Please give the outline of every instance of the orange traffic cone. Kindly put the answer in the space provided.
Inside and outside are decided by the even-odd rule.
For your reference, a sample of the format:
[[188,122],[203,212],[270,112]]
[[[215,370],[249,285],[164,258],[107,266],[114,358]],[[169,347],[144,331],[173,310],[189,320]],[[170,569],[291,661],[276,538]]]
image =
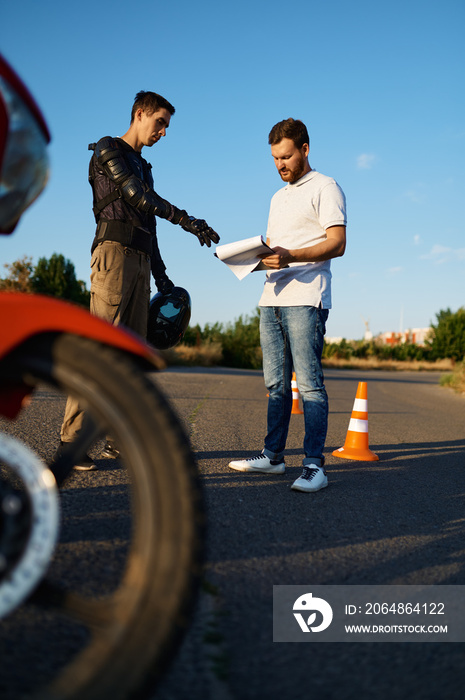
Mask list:
[[300,395],[297,385],[295,372],[293,372],[291,385],[292,389],[292,409],[291,414],[302,414],[305,412],[300,409],[299,403],[299,399]]
[[368,436],[368,419],[367,396],[367,382],[359,382],[355,400],[344,446],[333,452],[333,456],[359,461],[376,461],[380,458],[369,449]]

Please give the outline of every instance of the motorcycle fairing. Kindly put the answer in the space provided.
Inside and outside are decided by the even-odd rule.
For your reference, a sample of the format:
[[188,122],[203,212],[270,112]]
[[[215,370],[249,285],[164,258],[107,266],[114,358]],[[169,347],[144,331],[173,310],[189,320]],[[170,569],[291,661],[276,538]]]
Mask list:
[[[114,326],[103,320],[90,314],[81,307],[46,296],[12,292],[1,292],[0,297],[0,317],[2,321],[3,332],[0,336],[0,360],[20,346],[31,337],[47,333],[69,333],[89,338],[132,354],[148,363],[155,370],[162,370],[166,365],[161,356],[138,336],[127,329]],[[0,414],[13,419],[18,413],[32,388],[22,385],[4,384],[0,388]]]

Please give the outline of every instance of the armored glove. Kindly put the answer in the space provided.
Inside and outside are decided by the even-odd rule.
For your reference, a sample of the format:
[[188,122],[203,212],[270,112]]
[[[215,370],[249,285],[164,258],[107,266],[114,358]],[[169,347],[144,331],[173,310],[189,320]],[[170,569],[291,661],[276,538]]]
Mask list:
[[219,242],[220,238],[218,234],[210,227],[208,225],[205,220],[197,219],[191,216],[188,216],[186,212],[184,212],[179,222],[179,224],[184,230],[198,237],[201,247],[205,244],[210,247],[212,242],[216,244]]
[[166,274],[164,274],[157,277],[154,277],[157,290],[163,294],[167,294],[176,285],[170,280]]

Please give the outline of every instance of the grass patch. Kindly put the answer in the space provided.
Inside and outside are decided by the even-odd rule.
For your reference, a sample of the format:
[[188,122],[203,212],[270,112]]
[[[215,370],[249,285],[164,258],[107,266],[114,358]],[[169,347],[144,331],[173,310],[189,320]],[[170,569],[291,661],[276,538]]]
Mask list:
[[424,360],[404,360],[380,359],[375,357],[361,358],[352,357],[347,359],[339,358],[323,358],[323,368],[329,368],[373,370],[378,369],[390,371],[451,371],[454,367],[454,362],[450,359],[443,359],[432,362]]
[[205,342],[197,346],[190,346],[182,343],[170,349],[159,351],[162,356],[168,365],[195,366],[209,367],[221,365],[223,358],[223,351],[221,342]]
[[443,386],[451,388],[458,393],[465,394],[465,360],[457,365],[452,373],[447,374],[441,378],[440,382],[441,386]]

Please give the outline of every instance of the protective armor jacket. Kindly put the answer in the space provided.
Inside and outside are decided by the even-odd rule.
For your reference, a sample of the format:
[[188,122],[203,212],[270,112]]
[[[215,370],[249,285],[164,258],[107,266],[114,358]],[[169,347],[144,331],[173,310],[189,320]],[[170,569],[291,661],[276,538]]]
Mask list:
[[156,215],[177,224],[184,213],[157,195],[153,188],[154,184],[150,164],[121,138],[104,137],[95,144],[90,144],[89,149],[94,151],[89,164],[89,180],[93,193],[93,210],[97,224],[97,228],[91,251],[103,240],[113,240],[146,253],[152,257],[152,271],[156,279],[166,269],[159,252],[156,234]]

